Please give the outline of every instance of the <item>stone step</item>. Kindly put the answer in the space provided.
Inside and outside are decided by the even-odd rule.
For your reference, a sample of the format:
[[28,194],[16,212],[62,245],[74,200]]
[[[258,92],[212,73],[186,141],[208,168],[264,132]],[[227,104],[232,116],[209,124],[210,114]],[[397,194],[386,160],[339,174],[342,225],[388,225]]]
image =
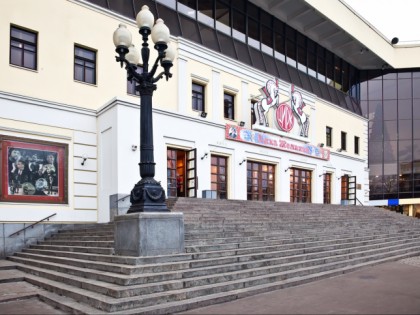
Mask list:
[[104,312],[92,306],[86,305],[87,304],[82,304],[78,301],[69,297],[66,297],[62,295],[56,294],[52,292],[43,292],[37,294],[37,298],[41,301],[56,308],[66,312],[68,314],[80,314],[99,315],[103,315]]
[[379,264],[393,261],[410,257],[417,254],[405,254],[393,257],[389,257],[379,260],[348,266],[341,268],[295,278],[272,282],[265,284],[243,288],[227,292],[215,293],[184,300],[159,304],[147,307],[137,308],[121,311],[112,312],[116,315],[123,314],[131,315],[132,314],[159,314],[176,313],[207,306],[236,300],[254,295],[291,287],[306,284],[315,281],[332,277],[359,270],[360,269]]
[[111,255],[115,252],[113,247],[95,247],[77,246],[55,245],[50,245],[42,243],[40,244],[35,244],[30,246],[30,248],[36,249],[47,250],[51,250],[61,252],[61,251],[68,252],[87,253],[92,254],[107,255]]
[[[203,244],[191,245],[186,248],[186,252],[189,253],[203,252],[227,250],[238,249],[239,251],[242,249],[259,250],[263,251],[267,248],[292,248],[318,246],[337,245],[337,239],[329,240],[323,239],[325,240],[314,241],[310,242],[306,241],[296,242],[289,244],[285,244],[283,239],[271,239],[269,240],[258,241],[248,242],[239,242],[215,244]],[[338,242],[342,244],[345,242],[353,243],[354,242],[358,242],[363,240],[367,240],[371,241],[379,237],[378,234],[374,236],[371,235],[363,237],[356,237],[344,239],[345,241]],[[388,234],[380,237],[388,239],[392,237],[396,239],[401,239],[405,238],[407,234],[400,233],[393,236],[391,236]],[[411,231],[408,233],[416,235],[420,235],[419,231],[415,232]]]
[[[338,240],[336,236],[332,238],[331,234],[321,235],[318,234],[316,237],[302,238],[286,238],[282,235],[275,235],[237,238],[202,239],[185,242],[186,247],[186,251],[191,253],[200,251],[219,250],[231,248],[242,248],[262,246],[268,246],[292,244],[297,244],[302,241],[314,247],[315,242],[326,244],[358,241],[366,239],[373,239],[387,237],[392,237],[391,233],[383,234],[370,234],[359,235],[347,233],[343,233]],[[66,246],[58,247],[47,245],[34,245],[29,248],[23,250],[24,252],[35,253],[39,252],[47,255],[68,257],[89,260],[122,263],[135,264],[136,260],[130,257],[113,256],[111,250],[103,252],[95,252],[96,255],[91,255],[76,248]],[[399,232],[396,236],[401,237],[406,233],[414,233],[414,231]],[[215,245],[220,247],[210,248]],[[226,245],[229,245],[229,247],[222,248]],[[289,245],[292,246],[303,246],[301,245]],[[104,249],[98,248],[102,251]]]
[[[276,235],[288,236],[299,235],[303,237],[309,237],[315,235],[325,234],[329,233],[330,235],[334,234],[339,235],[343,233],[352,233],[356,235],[364,233],[367,231],[374,233],[383,233],[387,231],[393,232],[395,233],[401,231],[401,232],[410,230],[412,229],[408,227],[401,227],[389,225],[387,229],[374,229],[376,228],[365,229],[361,228],[352,230],[336,229],[331,229],[333,228],[318,230],[320,229],[311,230],[305,229],[307,230],[292,229],[257,231],[246,231],[242,232],[236,231],[189,231],[189,233],[185,233],[185,240],[190,241],[202,239],[216,239],[220,238],[243,237],[263,236]],[[418,228],[413,229],[418,231]]]
[[[309,248],[319,248],[323,246],[336,247],[346,247],[355,246],[355,244],[363,244],[385,242],[415,237],[415,234],[409,235],[400,233],[395,235],[371,235],[360,237],[351,237],[331,240],[326,236],[323,240],[291,239],[283,239],[271,242],[267,240],[265,244],[243,243],[234,243],[233,250],[224,248],[222,253],[222,248],[218,248],[218,252],[212,253],[204,252],[209,247],[203,246],[192,248],[187,248],[187,252],[192,253],[199,253],[193,256],[185,255],[185,260],[194,259],[222,257],[245,254],[273,251],[282,251],[290,249]],[[101,261],[106,263],[129,264],[135,264],[136,260],[130,257],[123,257],[111,255],[92,255],[84,253],[70,252],[58,252],[53,250],[49,250],[34,248],[24,249],[23,253],[35,254],[58,257],[86,260],[82,263],[86,265],[90,261]],[[131,274],[133,271],[123,273]],[[143,268],[141,272],[146,272]],[[253,248],[250,244],[254,244]]]
[[67,227],[62,228],[64,229],[59,230],[59,233],[65,233],[88,232],[100,230],[106,231],[110,231],[114,229],[114,227],[113,223],[105,223],[107,224],[99,223],[95,223],[97,224],[83,225],[83,224],[79,226],[75,225]]
[[[284,234],[269,234],[265,235],[260,235],[240,237],[218,238],[207,238],[199,239],[185,240],[185,246],[208,245],[220,244],[235,243],[253,242],[262,241],[280,241],[280,240],[284,243],[296,242],[296,238],[286,238]],[[363,233],[351,233],[347,231],[341,233],[338,235],[341,238],[347,238],[370,237],[374,237],[378,235],[378,230],[376,233],[372,233],[372,231],[363,231]],[[332,236],[337,240],[337,235],[331,233],[323,234],[318,234],[305,237],[303,234],[300,238],[306,241],[313,241],[317,240],[319,241],[330,240]],[[393,233],[411,233],[415,232],[419,233],[420,229],[415,230],[413,229],[397,229],[399,230]],[[391,234],[391,231],[387,231],[387,233],[382,234]]]
[[80,237],[98,236],[102,236],[106,237],[111,236],[114,234],[114,229],[110,230],[105,230],[98,228],[99,229],[88,231],[90,232],[82,231],[71,231],[61,232],[60,230],[53,233],[48,237],[54,238],[73,237],[77,237],[82,236]]
[[[324,217],[326,221],[333,221],[338,218],[344,219],[347,218],[351,218],[356,221],[371,220],[369,219],[375,218],[379,221],[388,221],[397,219],[401,221],[406,221],[411,219],[405,216],[394,217],[394,216],[361,215],[356,215],[353,213],[346,214],[340,213],[329,214],[321,213],[317,214],[313,213],[309,215],[305,214],[292,214],[282,215],[270,213],[252,215],[252,213],[246,214],[242,213],[234,214],[212,215],[207,214],[193,215],[185,213],[186,221],[189,223],[193,223],[197,221],[213,221],[220,222],[218,221],[235,222],[268,222],[271,220],[279,220],[290,221],[300,219],[299,222],[303,222],[302,218],[306,221],[315,221],[320,222],[319,217]],[[353,221],[344,221],[350,223]]]
[[13,261],[33,265],[53,271],[62,272],[88,279],[97,279],[111,283],[116,283],[120,285],[150,283],[199,276],[210,276],[221,272],[248,271],[261,266],[268,266],[288,263],[292,260],[295,264],[301,261],[312,263],[311,259],[317,259],[321,264],[331,256],[335,259],[339,259],[343,256],[353,255],[352,257],[374,251],[379,252],[387,251],[394,248],[410,247],[419,240],[420,236],[416,238],[377,243],[367,242],[360,244],[355,244],[351,247],[347,246],[334,246],[293,249],[255,254],[246,254],[215,259],[200,259],[183,262],[157,266],[141,266],[137,267],[93,262],[24,253],[19,253],[9,259]]
[[68,240],[64,240],[66,239],[60,240],[46,239],[46,240],[39,242],[39,244],[44,245],[60,245],[67,246],[84,247],[88,247],[107,248],[113,248],[114,244],[114,241],[84,241]]
[[[345,260],[337,262],[330,262],[319,265],[266,274],[243,279],[230,280],[219,283],[215,283],[204,285],[197,285],[193,287],[180,289],[172,291],[160,292],[135,296],[117,298],[111,297],[82,288],[77,288],[61,282],[47,279],[28,279],[29,282],[57,294],[62,294],[67,296],[71,296],[79,301],[96,307],[106,312],[125,311],[134,308],[153,306],[164,303],[190,299],[223,292],[232,292],[232,290],[236,290],[254,286],[258,286],[294,278],[298,279],[310,275],[315,275],[315,279],[321,278],[321,274],[328,271],[333,274],[338,274],[343,272],[342,270],[350,266],[374,264],[384,260],[398,259],[420,254],[420,247],[401,249],[373,255],[354,258],[350,256]],[[340,273],[333,273],[334,270]]]
[[188,219],[201,220],[211,219],[218,220],[225,219],[236,220],[251,219],[255,220],[268,218],[281,219],[301,218],[315,219],[322,217],[326,219],[341,217],[342,218],[348,218],[350,217],[359,220],[367,219],[375,217],[379,220],[385,220],[393,218],[396,219],[405,220],[410,217],[403,215],[392,213],[387,214],[375,213],[360,213],[353,211],[335,211],[331,212],[319,211],[304,211],[298,212],[294,211],[286,212],[281,212],[273,210],[260,211],[257,209],[248,209],[245,211],[239,211],[233,212],[223,209],[213,212],[203,208],[195,212],[186,211],[182,212]]
[[[58,248],[48,246],[36,245],[24,250],[23,252],[48,256],[62,257],[78,259],[90,261],[100,261],[109,263],[135,265],[136,263],[143,264],[164,263],[180,261],[223,257],[251,253],[255,254],[261,252],[263,253],[269,251],[301,248],[306,247],[306,248],[327,245],[348,244],[340,246],[351,246],[357,242],[363,242],[370,241],[371,243],[379,241],[388,241],[416,235],[409,232],[395,234],[375,234],[371,233],[362,235],[347,234],[343,234],[338,237],[330,234],[324,235],[318,235],[307,238],[281,238],[270,236],[266,237],[268,243],[271,237],[275,242],[269,243],[264,247],[258,246],[254,248],[247,246],[240,246],[244,243],[238,243],[234,249],[228,250],[208,252],[199,252],[191,254],[193,250],[186,249],[191,253],[189,254],[167,255],[163,255],[155,257],[152,256],[139,258],[123,256],[117,256],[109,254],[102,255],[98,254],[92,255],[88,253],[76,251],[69,251],[71,247]],[[206,240],[200,240],[202,246]],[[228,243],[229,239],[222,239],[224,241]],[[132,271],[127,273],[134,273]]]
[[113,233],[109,233],[106,235],[97,234],[87,235],[82,235],[64,234],[58,233],[60,234],[55,234],[50,236],[47,240],[49,241],[72,240],[77,240],[81,242],[92,241],[114,241],[114,235]]

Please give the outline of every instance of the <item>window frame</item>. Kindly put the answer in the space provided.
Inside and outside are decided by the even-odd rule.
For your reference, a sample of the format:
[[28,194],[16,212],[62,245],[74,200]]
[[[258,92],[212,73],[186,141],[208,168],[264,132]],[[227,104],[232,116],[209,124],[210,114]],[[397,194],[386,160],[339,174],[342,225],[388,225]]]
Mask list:
[[255,110],[255,106],[258,102],[258,100],[251,99],[251,104],[250,102],[251,106],[250,115],[251,126],[253,126],[257,121]]
[[[231,120],[235,120],[235,95],[226,91],[224,91],[223,100],[224,98],[224,118],[227,119]],[[232,110],[231,115],[229,115],[229,111],[230,107]],[[232,99],[230,100],[232,101],[227,100],[227,97]]]
[[346,151],[347,151],[347,133],[343,131],[341,131],[341,150]]
[[354,154],[355,154],[359,155],[360,153],[360,137],[356,136],[354,136]]
[[[9,42],[9,64],[15,66],[31,70],[37,71],[38,63],[38,32],[31,30],[12,24],[10,25]],[[14,30],[22,32],[29,33],[34,36],[34,42],[29,41],[21,38],[14,37],[12,34]],[[18,64],[12,62],[12,49],[19,49],[21,55],[20,58],[20,63]],[[33,62],[34,68],[25,65],[25,52],[30,52],[33,56]],[[12,42],[16,42],[23,46],[21,47],[12,45]],[[33,47],[33,51],[24,48],[26,47]]]
[[[201,112],[205,112],[206,111],[206,107],[205,100],[206,93],[205,88],[206,90],[206,85],[203,84],[193,80],[191,89],[192,97],[192,110]],[[202,91],[203,92],[201,92],[194,90],[194,85],[200,87]],[[199,95],[201,95],[201,110],[198,105],[200,98],[196,96]]]
[[[74,58],[73,65],[74,75],[73,77],[75,81],[93,85],[97,85],[97,51],[91,48],[86,47],[81,45],[75,44],[74,47]],[[93,60],[86,57],[82,57],[77,55],[76,52],[77,49],[83,50],[94,54],[94,58]],[[93,69],[93,82],[90,82],[86,80],[86,68],[91,69]],[[81,79],[79,79],[76,75],[76,66],[83,67],[83,74]],[[94,67],[87,67],[86,63],[89,63],[93,63]],[[83,65],[78,64],[77,65],[76,60],[84,62],[83,63]]]
[[326,126],[326,146],[328,147],[332,147],[332,134],[333,128],[328,126]]

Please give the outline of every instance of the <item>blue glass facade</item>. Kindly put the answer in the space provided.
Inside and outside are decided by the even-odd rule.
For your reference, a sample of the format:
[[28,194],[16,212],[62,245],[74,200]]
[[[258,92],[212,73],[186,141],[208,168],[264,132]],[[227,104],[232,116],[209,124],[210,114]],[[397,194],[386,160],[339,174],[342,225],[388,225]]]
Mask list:
[[401,70],[373,71],[362,71],[360,88],[361,94],[361,105],[364,116],[369,119],[369,157],[370,179],[370,200],[420,198],[420,73],[420,69],[399,69]]

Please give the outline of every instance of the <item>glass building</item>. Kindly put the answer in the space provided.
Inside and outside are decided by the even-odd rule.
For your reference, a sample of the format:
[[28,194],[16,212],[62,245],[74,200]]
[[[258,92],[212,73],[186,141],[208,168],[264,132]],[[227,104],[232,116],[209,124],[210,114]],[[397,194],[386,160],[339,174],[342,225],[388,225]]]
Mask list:
[[369,119],[369,154],[370,182],[370,200],[391,200],[390,205],[396,205],[400,203],[397,199],[420,198],[420,131],[419,127],[420,119],[420,69],[402,69],[397,71],[386,70],[380,71],[361,71],[360,86],[360,102],[364,116]]

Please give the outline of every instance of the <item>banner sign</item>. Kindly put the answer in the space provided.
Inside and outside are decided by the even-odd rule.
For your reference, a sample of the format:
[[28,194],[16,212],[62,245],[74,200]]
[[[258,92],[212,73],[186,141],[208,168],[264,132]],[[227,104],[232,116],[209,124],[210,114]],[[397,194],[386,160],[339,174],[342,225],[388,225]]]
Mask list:
[[225,131],[225,139],[258,145],[274,149],[290,152],[324,160],[330,160],[330,150],[319,147],[309,144],[304,144],[294,143],[276,135],[259,132],[241,127],[239,126],[226,124]]

